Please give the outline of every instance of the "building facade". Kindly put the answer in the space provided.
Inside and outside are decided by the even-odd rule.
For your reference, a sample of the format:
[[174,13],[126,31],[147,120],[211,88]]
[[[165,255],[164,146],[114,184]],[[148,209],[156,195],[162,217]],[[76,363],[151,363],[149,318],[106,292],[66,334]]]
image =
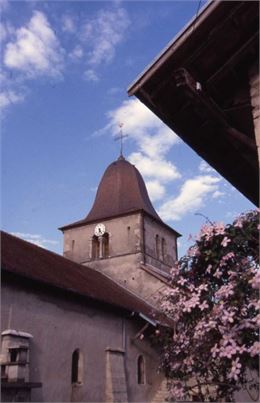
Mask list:
[[64,257],[58,255],[2,232],[2,349],[1,353],[2,401],[30,401],[53,402],[57,401],[110,402],[161,402],[167,397],[166,382],[162,374],[158,373],[159,355],[150,338],[154,333],[158,324],[167,325],[167,319],[159,312],[158,303],[161,291],[169,288],[168,280],[170,268],[177,258],[177,238],[179,234],[162,222],[151,204],[143,179],[137,169],[122,157],[108,167],[100,183],[92,209],[85,219],[62,228],[64,235]]
[[64,234],[64,256],[78,263],[85,265],[101,272],[120,284],[153,304],[158,301],[159,291],[166,288],[170,270],[177,258],[177,238],[181,235],[164,223],[157,214],[149,198],[144,181],[137,169],[120,155],[118,160],[109,165],[100,182],[95,200],[91,210],[85,219],[76,222],[60,228]]

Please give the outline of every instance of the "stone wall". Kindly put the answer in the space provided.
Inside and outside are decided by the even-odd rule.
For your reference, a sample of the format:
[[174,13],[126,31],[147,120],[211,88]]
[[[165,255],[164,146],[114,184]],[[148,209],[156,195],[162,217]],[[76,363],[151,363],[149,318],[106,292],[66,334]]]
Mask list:
[[[177,259],[177,238],[173,231],[172,231],[165,226],[160,224],[156,221],[148,216],[145,216],[144,222],[145,234],[144,238],[145,246],[145,263],[150,264],[162,270],[169,272],[169,271],[173,264]],[[162,249],[162,242],[163,238],[165,241],[165,256],[163,256]],[[158,254],[156,250],[156,235],[158,235],[159,247]]]
[[[109,256],[114,258],[131,254],[134,255],[142,251],[141,214],[133,214],[126,216],[100,221],[105,225],[105,229],[109,236]],[[64,232],[64,256],[69,258],[74,261],[90,265],[93,260],[91,254],[92,240],[97,223],[91,223],[83,226],[69,229]]]
[[[43,287],[41,291],[36,291],[17,284],[2,284],[2,330],[10,326],[14,329],[31,333],[33,337],[31,342],[30,367],[30,382],[42,382],[42,388],[32,389],[32,401],[53,402],[83,401],[88,402],[101,402],[106,401],[108,394],[112,394],[111,401],[122,401],[119,392],[127,393],[128,401],[151,401],[162,379],[157,373],[158,358],[147,341],[136,341],[135,336],[144,325],[144,321],[126,313],[122,314],[108,310],[105,303],[103,310],[89,303],[51,293]],[[82,383],[77,385],[71,385],[71,375],[72,355],[76,348],[80,350],[84,358]],[[137,385],[137,359],[140,354],[144,355],[149,374],[145,385]],[[125,364],[125,383],[120,390],[116,385],[116,381],[119,369]],[[118,357],[113,351],[120,352]],[[110,355],[108,364],[108,350]]]

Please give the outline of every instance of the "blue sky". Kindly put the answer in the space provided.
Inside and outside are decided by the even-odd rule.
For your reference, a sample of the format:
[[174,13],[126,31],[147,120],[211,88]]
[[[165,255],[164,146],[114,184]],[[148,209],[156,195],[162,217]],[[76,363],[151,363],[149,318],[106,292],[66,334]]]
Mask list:
[[0,96],[2,149],[2,228],[23,238],[62,254],[62,234],[57,228],[84,217],[92,206],[97,186],[105,169],[119,155],[119,144],[113,140],[119,129],[118,123],[124,122],[123,130],[128,136],[124,146],[124,154],[140,171],[144,177],[151,198],[158,212],[165,221],[184,236],[180,239],[179,256],[183,255],[189,244],[188,240],[189,234],[196,234],[205,220],[198,213],[205,215],[212,221],[231,222],[236,215],[254,206],[201,159],[168,128],[135,98],[127,98],[127,87],[197,12],[200,1],[16,1],[1,0],[1,92]]

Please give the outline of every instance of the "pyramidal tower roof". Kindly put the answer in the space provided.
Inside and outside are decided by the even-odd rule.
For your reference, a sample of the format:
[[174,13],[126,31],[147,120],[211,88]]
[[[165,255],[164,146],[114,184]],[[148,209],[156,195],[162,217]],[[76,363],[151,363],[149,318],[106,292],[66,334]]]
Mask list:
[[151,202],[143,179],[136,167],[129,162],[121,155],[117,160],[111,163],[106,170],[99,184],[95,200],[91,209],[87,216],[84,219],[60,228],[62,230],[66,228],[82,225],[87,223],[101,220],[142,210],[157,220],[161,220],[154,208]]

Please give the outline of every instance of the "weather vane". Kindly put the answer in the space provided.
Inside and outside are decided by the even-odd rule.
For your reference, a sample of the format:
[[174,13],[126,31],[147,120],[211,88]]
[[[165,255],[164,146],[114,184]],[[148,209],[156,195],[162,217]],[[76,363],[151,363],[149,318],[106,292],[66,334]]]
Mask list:
[[118,125],[120,129],[119,135],[115,137],[115,141],[120,140],[120,157],[123,157],[123,139],[129,136],[125,135],[127,134],[123,134],[123,132],[122,128],[124,124],[121,121]]

